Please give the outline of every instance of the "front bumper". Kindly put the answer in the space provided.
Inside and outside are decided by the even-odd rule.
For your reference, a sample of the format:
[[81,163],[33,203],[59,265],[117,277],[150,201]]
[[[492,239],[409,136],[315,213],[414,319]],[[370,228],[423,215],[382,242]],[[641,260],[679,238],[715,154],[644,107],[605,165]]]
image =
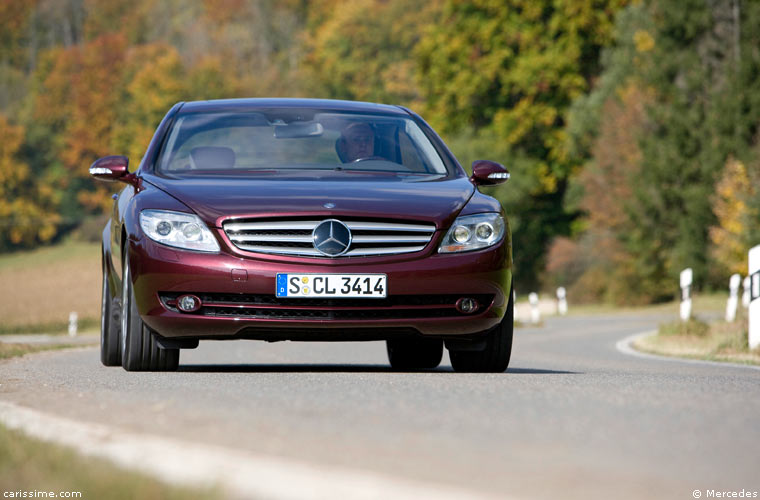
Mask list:
[[[414,254],[369,258],[338,259],[270,258],[243,258],[226,253],[208,254],[173,249],[148,240],[130,241],[129,255],[138,310],[147,325],[164,338],[196,338],[205,339],[252,338],[270,340],[377,340],[406,335],[444,336],[477,334],[495,326],[505,315],[511,279],[511,261],[506,242],[486,250],[459,254]],[[276,273],[385,273],[388,278],[388,299],[277,299],[275,295]],[[194,313],[184,313],[177,310],[172,300],[182,293],[191,293],[204,299],[204,308]],[[453,305],[459,297],[478,297],[481,306],[475,313],[465,314],[457,312]]]

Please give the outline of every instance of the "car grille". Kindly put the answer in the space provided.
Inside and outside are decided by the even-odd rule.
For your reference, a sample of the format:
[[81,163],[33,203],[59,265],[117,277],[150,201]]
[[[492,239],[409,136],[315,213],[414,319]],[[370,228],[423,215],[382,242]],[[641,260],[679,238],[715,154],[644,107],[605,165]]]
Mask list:
[[[223,229],[232,243],[238,248],[245,251],[261,253],[315,257],[327,257],[314,248],[312,237],[313,229],[324,220],[312,219],[306,220],[280,219],[240,219],[223,222]],[[426,223],[408,223],[381,221],[359,220],[344,218],[340,220],[352,231],[352,241],[350,247],[341,257],[358,257],[409,253],[423,250],[430,241],[436,229],[434,224]]]
[[[455,303],[463,295],[398,295],[382,299],[311,299],[299,298],[289,299],[279,298],[273,295],[193,293],[202,300],[203,306],[199,310],[189,314],[217,317],[249,319],[359,320],[433,318],[456,317],[467,316],[484,312],[491,304],[495,296],[488,294],[466,295],[475,299],[479,305],[478,309],[466,315],[456,310]],[[159,296],[164,306],[171,311],[178,312],[175,300],[184,293],[162,292]]]

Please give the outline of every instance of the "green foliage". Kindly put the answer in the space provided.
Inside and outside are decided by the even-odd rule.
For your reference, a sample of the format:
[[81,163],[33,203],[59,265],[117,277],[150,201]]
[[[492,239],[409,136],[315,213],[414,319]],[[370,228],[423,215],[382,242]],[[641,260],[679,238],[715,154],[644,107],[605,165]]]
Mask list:
[[[694,268],[697,287],[725,285],[725,272],[742,268],[745,249],[759,242],[760,177],[760,2],[649,0],[436,0],[422,3],[405,0],[315,0],[165,0],[63,0],[57,3],[7,0],[0,7],[0,112],[13,119],[0,121],[6,145],[0,148],[0,251],[47,242],[110,206],[110,188],[93,182],[86,173],[90,163],[103,154],[128,154],[135,169],[163,113],[178,100],[287,95],[367,100],[406,105],[420,111],[443,135],[465,167],[478,158],[502,162],[513,174],[509,184],[483,190],[501,200],[512,222],[517,287],[524,290],[552,284],[615,302],[647,302],[668,299],[677,292],[677,273],[684,267]],[[742,165],[741,180],[733,173],[731,165]],[[45,226],[31,223],[45,217]]]
[[48,211],[52,204],[52,194],[50,189],[40,183],[32,174],[28,166],[18,158],[24,134],[24,127],[11,125],[4,116],[0,114],[0,177],[0,251],[16,247],[28,247],[49,241],[55,234],[58,217]]
[[426,27],[432,24],[439,12],[441,1],[437,0],[420,3],[412,0],[367,0],[348,2],[326,0],[315,3],[310,13],[310,19],[304,64],[310,91],[319,96],[415,106],[420,103],[420,94],[415,79],[415,62],[410,57]]
[[566,147],[566,121],[572,101],[587,91],[599,68],[598,57],[600,49],[611,41],[614,14],[626,1],[598,0],[568,1],[479,0],[472,2],[447,1],[441,21],[430,28],[417,47],[420,87],[426,97],[425,114],[436,127],[449,135],[474,130],[483,157],[503,162],[513,173],[512,181],[498,192],[514,221],[514,251],[517,283],[523,288],[534,288],[544,267],[546,251],[553,236],[569,234],[575,211],[565,209],[564,199],[569,177],[578,164]]
[[[664,300],[678,293],[678,273],[687,266],[695,270],[695,287],[725,287],[728,268],[739,269],[746,258],[746,238],[757,227],[750,181],[723,170],[735,164],[730,158],[740,159],[747,165],[757,165],[758,119],[760,112],[757,99],[760,68],[758,26],[760,15],[758,3],[711,2],[696,0],[687,2],[648,2],[627,7],[617,18],[614,46],[604,51],[602,58],[604,69],[593,92],[575,101],[569,119],[569,148],[573,153],[589,157],[581,175],[574,179],[586,194],[580,198],[588,223],[581,238],[608,236],[617,250],[605,254],[588,268],[589,275],[596,275],[598,269],[613,263],[610,281],[624,284],[613,300]],[[592,174],[597,174],[614,198],[604,194]],[[640,99],[629,99],[631,90],[636,89]]]

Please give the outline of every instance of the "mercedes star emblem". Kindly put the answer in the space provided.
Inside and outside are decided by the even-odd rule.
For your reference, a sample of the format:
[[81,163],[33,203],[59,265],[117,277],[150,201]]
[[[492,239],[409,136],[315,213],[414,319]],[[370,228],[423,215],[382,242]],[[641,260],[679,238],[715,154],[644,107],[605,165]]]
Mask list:
[[322,254],[331,257],[336,257],[342,255],[347,252],[350,246],[352,238],[350,229],[343,222],[333,219],[328,219],[317,225],[313,231],[312,238],[314,247]]

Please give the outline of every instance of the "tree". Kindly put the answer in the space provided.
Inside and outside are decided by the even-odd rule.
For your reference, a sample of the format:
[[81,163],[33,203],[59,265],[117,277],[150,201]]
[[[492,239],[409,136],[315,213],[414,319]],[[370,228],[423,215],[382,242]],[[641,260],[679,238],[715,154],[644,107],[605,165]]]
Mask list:
[[[758,137],[760,54],[760,37],[756,28],[760,22],[760,5],[755,2],[736,3],[731,0],[708,2],[696,0],[687,2],[661,1],[630,5],[617,18],[615,45],[605,51],[602,58],[604,69],[593,92],[575,101],[570,117],[569,136],[572,151],[591,157],[579,179],[592,205],[585,204],[589,224],[580,239],[591,237],[601,227],[606,229],[620,250],[612,254],[614,264],[608,274],[610,283],[625,284],[625,289],[612,296],[629,300],[654,301],[672,298],[678,291],[678,273],[687,266],[695,270],[695,287],[725,286],[726,267],[739,269],[738,257],[746,235],[754,232],[757,225],[752,205],[755,198],[744,186],[753,184],[751,169],[745,175],[739,165],[758,166]],[[610,122],[609,100],[632,86],[641,90],[643,107],[636,122],[618,126]],[[628,167],[631,174],[625,184],[628,193],[616,192],[616,183],[602,174],[604,190],[588,181],[609,154],[604,151],[635,152],[629,161],[622,157],[610,164]],[[603,147],[611,130],[619,130],[629,141]],[[597,268],[610,260],[602,259],[590,267]]]
[[743,275],[747,274],[747,262],[750,245],[747,236],[749,230],[748,226],[760,218],[760,214],[750,207],[751,200],[757,195],[757,187],[750,179],[747,168],[744,164],[731,158],[724,167],[722,175],[717,184],[715,194],[712,199],[718,224],[710,228],[710,239],[713,245],[713,255],[716,261],[727,274],[739,273]]
[[571,224],[577,214],[565,210],[564,199],[569,176],[580,164],[579,159],[571,157],[566,147],[566,121],[571,102],[590,88],[591,82],[600,69],[598,59],[601,48],[610,43],[615,12],[628,2],[621,0],[509,0],[479,0],[468,2],[450,0],[445,3],[441,20],[426,33],[416,51],[419,67],[419,85],[426,98],[425,113],[436,127],[449,136],[467,135],[492,138],[491,155],[502,153],[498,159],[513,169],[513,179],[528,178],[521,185],[530,189],[514,196],[515,185],[508,185],[496,193],[505,203],[515,221],[514,236],[516,278],[523,288],[536,286],[544,265],[545,253],[552,238],[570,233]]
[[60,218],[52,208],[52,191],[39,183],[27,165],[17,158],[24,136],[24,127],[10,124],[4,116],[0,113],[0,135],[3,139],[0,143],[0,250],[7,250],[22,247],[27,247],[48,241],[55,235]]
[[95,159],[112,153],[111,136],[121,108],[119,100],[123,68],[126,55],[126,39],[120,35],[105,35],[83,45],[76,45],[66,49],[56,48],[45,53],[35,75],[36,84],[33,93],[33,118],[36,138],[32,137],[31,145],[38,150],[32,158],[50,159],[45,176],[62,191],[62,207],[64,218],[77,220],[86,212],[95,213],[110,205],[109,190],[101,185],[95,185],[89,177],[88,167]]
[[176,103],[186,98],[188,92],[186,85],[186,71],[176,49],[163,43],[155,43],[133,47],[127,54],[122,82],[124,91],[120,99],[130,104],[121,109],[118,122],[113,125],[113,140],[109,143],[112,149],[128,156],[133,163],[132,169],[136,169],[151,139],[156,128],[167,111]]
[[442,1],[436,0],[421,3],[409,0],[363,0],[349,3],[324,0],[311,6],[308,34],[304,64],[307,77],[312,83],[310,90],[316,94],[324,97],[401,104],[417,107],[421,104],[421,97],[415,77],[415,62],[411,56],[422,34],[435,21]]

